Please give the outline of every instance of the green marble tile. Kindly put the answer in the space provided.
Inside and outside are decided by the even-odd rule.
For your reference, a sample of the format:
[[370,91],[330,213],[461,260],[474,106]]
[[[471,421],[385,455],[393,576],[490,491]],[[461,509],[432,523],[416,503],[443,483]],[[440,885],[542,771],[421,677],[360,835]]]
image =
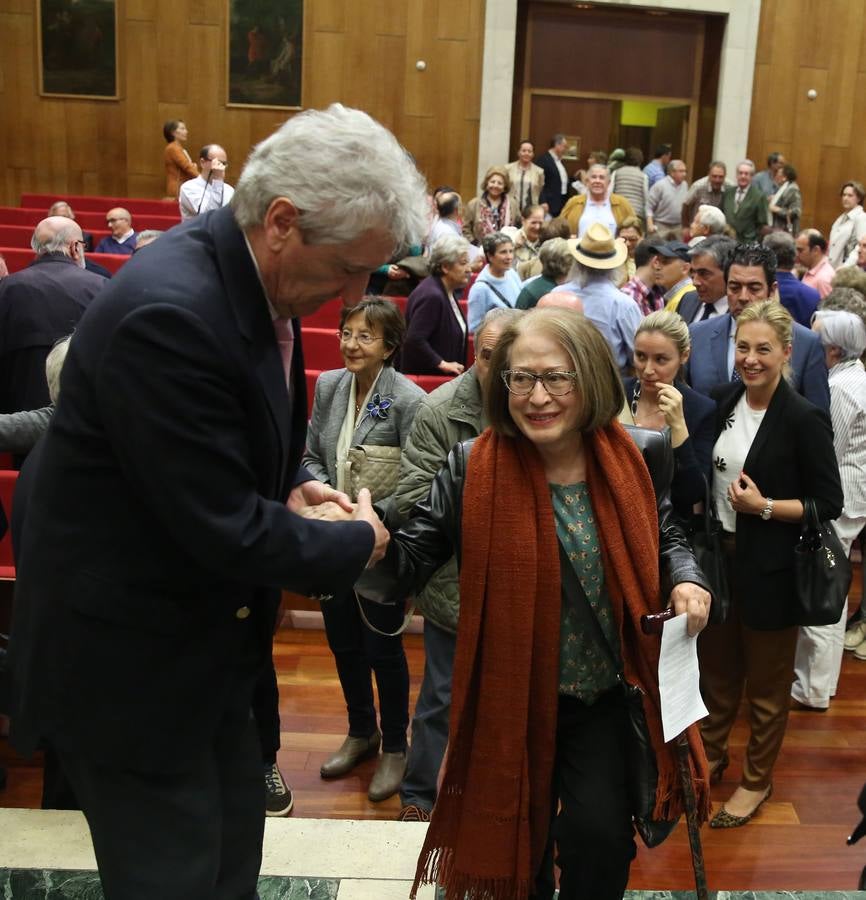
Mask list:
[[[28,870],[0,868],[0,900],[103,900],[103,894],[97,873],[59,870]],[[339,881],[313,878],[272,876],[264,876],[259,879],[258,890],[260,900],[337,900]]]

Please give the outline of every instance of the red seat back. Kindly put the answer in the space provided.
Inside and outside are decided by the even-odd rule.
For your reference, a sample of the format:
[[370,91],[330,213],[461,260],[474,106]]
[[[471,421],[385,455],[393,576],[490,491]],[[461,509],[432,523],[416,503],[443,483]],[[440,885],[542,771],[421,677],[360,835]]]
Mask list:
[[[7,521],[11,523],[12,511],[12,499],[18,475],[16,470],[2,470],[0,474],[0,497]],[[15,580],[15,575],[14,559],[12,550],[11,529],[10,527],[0,541],[0,580]]]
[[429,393],[451,380],[454,376],[441,375],[443,376],[429,375],[407,375],[405,376],[417,383],[425,392]]
[[61,200],[65,201],[70,205],[77,216],[79,212],[96,212],[104,215],[106,211],[114,207],[126,208],[134,217],[138,214],[165,216],[177,216],[179,211],[177,202],[141,198],[104,197],[85,195],[57,195],[34,193],[22,193],[20,207],[39,208],[45,209],[44,216],[48,215],[47,211],[54,202]]
[[305,364],[305,368],[324,370],[343,368],[344,362],[339,347],[339,341],[336,335],[336,330],[328,328],[312,328],[302,327],[302,342]]
[[306,382],[307,404],[308,419],[311,415],[313,406],[315,391],[315,387],[318,377],[322,374],[322,370],[314,369],[305,369]]

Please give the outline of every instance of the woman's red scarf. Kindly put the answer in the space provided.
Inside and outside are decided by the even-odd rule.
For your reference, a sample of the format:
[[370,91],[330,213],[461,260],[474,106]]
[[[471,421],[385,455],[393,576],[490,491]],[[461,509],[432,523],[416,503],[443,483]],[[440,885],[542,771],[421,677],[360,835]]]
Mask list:
[[[549,830],[558,697],[561,589],[558,545],[549,487],[540,457],[527,439],[498,436],[488,429],[477,439],[469,459],[462,506],[461,610],[453,677],[449,751],[442,784],[417,867],[411,898],[422,883],[436,882],[444,887],[447,899],[526,900],[543,857]],[[653,485],[639,450],[617,422],[585,438],[588,486],[601,538],[606,587],[620,633],[625,677],[645,691],[645,711],[660,770],[654,818],[671,819],[684,811],[674,749],[663,742],[657,679],[660,638],[641,633],[640,615],[660,611],[658,522]],[[699,734],[695,725],[688,732],[699,817],[705,821],[709,812],[709,779]]]

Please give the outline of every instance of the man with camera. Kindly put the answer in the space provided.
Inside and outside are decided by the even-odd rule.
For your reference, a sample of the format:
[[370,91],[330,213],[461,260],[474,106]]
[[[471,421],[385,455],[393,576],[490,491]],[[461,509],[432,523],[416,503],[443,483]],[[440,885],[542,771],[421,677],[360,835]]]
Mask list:
[[180,190],[179,197],[180,214],[184,220],[194,217],[202,213],[228,205],[234,192],[233,187],[225,183],[225,173],[228,163],[226,151],[216,143],[203,146],[200,152],[198,164],[200,169],[200,175],[196,178],[183,183]]

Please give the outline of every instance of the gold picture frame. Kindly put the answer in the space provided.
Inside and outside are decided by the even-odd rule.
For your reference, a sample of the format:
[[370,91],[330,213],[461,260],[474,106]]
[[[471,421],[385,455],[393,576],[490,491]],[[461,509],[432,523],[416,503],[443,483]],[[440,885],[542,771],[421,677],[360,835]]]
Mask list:
[[118,54],[119,37],[117,0],[36,0],[38,87],[41,96],[97,100],[117,100],[120,96],[118,80],[119,67]]
[[562,157],[562,161],[576,161],[580,159],[581,145],[582,141],[580,136],[566,135],[566,149]]
[[300,109],[302,105],[303,48],[304,40],[304,0],[227,0],[226,54],[227,76],[227,106],[285,109]]

